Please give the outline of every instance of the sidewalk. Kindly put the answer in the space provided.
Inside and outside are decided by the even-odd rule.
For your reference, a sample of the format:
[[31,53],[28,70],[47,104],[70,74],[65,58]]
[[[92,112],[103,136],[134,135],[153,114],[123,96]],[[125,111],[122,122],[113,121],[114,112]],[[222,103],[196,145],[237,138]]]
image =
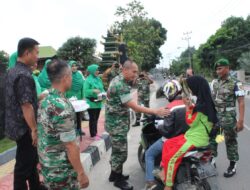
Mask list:
[[[3,190],[9,190],[13,189],[13,172],[15,163],[15,159],[14,159],[0,166],[0,189]],[[80,148],[81,152],[82,152],[88,148],[90,144],[94,142],[90,137],[88,125],[88,121],[83,121],[82,123],[82,127],[83,131],[87,134],[84,136],[83,135],[82,141],[80,145]],[[100,114],[100,117],[98,123],[98,134],[101,135],[104,131],[105,133],[104,124],[104,110],[102,110]]]

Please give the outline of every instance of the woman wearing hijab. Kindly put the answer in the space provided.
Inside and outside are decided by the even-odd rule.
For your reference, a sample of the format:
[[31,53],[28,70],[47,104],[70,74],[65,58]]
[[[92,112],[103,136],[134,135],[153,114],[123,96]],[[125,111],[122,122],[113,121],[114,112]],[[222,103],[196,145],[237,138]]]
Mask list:
[[[78,101],[79,100],[83,100],[84,98],[84,77],[81,73],[81,72],[77,70],[77,62],[73,60],[69,61],[69,63],[70,66],[72,71],[72,85],[70,90],[66,92],[66,96],[68,99],[72,97],[76,97]],[[82,116],[82,112],[78,112],[76,113],[77,119],[77,130],[80,135],[84,135],[84,132],[82,132],[81,127]]]
[[95,64],[91,64],[93,65],[88,66],[87,70],[89,74],[85,81],[84,88],[85,97],[90,107],[88,110],[89,116],[89,125],[90,133],[91,137],[95,137],[96,141],[100,139],[100,137],[97,133],[97,126],[98,120],[102,106],[102,101],[98,99],[98,94],[104,92],[104,89],[102,81],[98,75],[99,75],[99,71],[98,70],[99,66]]
[[51,83],[48,77],[47,70],[48,63],[49,65],[52,61],[51,59],[47,59],[45,62],[45,64],[39,76],[38,75],[38,80],[40,84],[42,91],[43,92],[45,90],[49,89],[51,87]]
[[15,67],[17,60],[17,52],[15,52],[10,56],[8,65],[8,69],[10,69],[14,67]]
[[[31,68],[33,72],[32,71],[32,76],[35,82],[36,89],[37,95],[40,101],[40,96],[42,92],[42,90],[39,82],[38,79],[37,75],[35,73],[37,70],[36,71],[37,67],[37,63],[36,63],[32,66],[31,67]],[[41,96],[41,100],[43,97],[44,96]]]
[[170,139],[164,143],[162,155],[162,166],[164,170],[164,174],[165,190],[171,190],[174,183],[176,172],[180,164],[185,153],[195,147],[200,147],[209,145],[209,134],[212,128],[218,121],[214,104],[212,99],[210,90],[208,82],[202,77],[198,76],[192,76],[183,81],[182,85],[184,92],[187,97],[191,97],[191,93],[197,97],[197,101],[195,105],[191,104],[190,98],[183,98],[186,106],[186,122],[190,127],[186,133],[177,137]]

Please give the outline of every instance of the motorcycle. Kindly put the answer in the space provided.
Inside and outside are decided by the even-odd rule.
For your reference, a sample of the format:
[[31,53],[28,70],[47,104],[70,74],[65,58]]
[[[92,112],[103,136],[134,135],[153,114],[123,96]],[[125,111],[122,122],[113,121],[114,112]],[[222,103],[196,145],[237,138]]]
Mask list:
[[[219,190],[219,187],[217,177],[217,172],[215,166],[211,162],[212,158],[212,154],[208,147],[199,147],[201,148],[196,148],[186,153],[177,171],[173,188],[175,190]],[[161,134],[155,127],[155,123],[158,119],[150,117],[141,123],[143,123],[142,127],[141,140],[140,144],[138,148],[138,160],[141,167],[145,172],[145,153],[148,148],[156,141],[161,138]],[[160,178],[156,176],[155,179],[157,183],[155,190],[164,190],[164,185]],[[155,167],[158,168],[160,167],[161,155],[160,153],[155,160]]]

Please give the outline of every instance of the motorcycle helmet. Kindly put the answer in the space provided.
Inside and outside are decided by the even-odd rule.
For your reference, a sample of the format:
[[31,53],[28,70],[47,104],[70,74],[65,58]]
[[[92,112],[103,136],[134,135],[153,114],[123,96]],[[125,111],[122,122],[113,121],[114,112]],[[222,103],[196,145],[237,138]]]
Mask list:
[[163,89],[163,92],[166,97],[169,101],[170,102],[174,100],[176,96],[180,94],[182,90],[182,88],[180,84],[177,80],[172,80],[168,81],[165,85],[164,83]]

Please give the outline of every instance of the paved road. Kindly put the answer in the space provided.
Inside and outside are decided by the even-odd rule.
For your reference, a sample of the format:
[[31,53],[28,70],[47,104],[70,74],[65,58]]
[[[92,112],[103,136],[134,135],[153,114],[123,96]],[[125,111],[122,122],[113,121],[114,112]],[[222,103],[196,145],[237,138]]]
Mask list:
[[[249,174],[250,170],[250,155],[249,151],[250,141],[250,120],[249,116],[250,110],[250,100],[249,96],[246,100],[246,117],[245,124],[249,127],[239,134],[239,141],[240,149],[239,147],[240,156],[240,160],[237,166],[237,174],[233,178],[227,179],[223,177],[223,174],[228,165],[228,162],[226,158],[225,147],[224,143],[219,144],[219,155],[216,162],[219,175],[218,177],[221,189],[224,190],[249,190],[250,182]],[[139,190],[143,189],[144,185],[144,173],[141,169],[138,162],[137,157],[137,150],[139,145],[140,137],[140,126],[135,128],[131,128],[128,138],[129,138],[129,154],[128,159],[124,166],[124,172],[130,174],[130,181],[134,186],[134,190]],[[89,174],[90,182],[90,186],[87,190],[97,190],[101,189],[108,190],[113,190],[117,189],[112,184],[108,182],[108,177],[110,173],[109,159],[110,153],[109,151]],[[153,99],[154,104],[152,107],[162,106],[166,104],[166,100],[162,99],[156,100]]]

